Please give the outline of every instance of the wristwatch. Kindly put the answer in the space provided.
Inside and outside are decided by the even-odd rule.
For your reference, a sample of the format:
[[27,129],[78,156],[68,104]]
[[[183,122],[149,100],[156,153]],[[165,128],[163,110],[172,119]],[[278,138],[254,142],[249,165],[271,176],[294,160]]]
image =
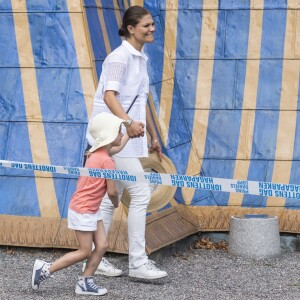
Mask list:
[[126,127],[131,125],[133,121],[132,119],[129,119],[124,122]]

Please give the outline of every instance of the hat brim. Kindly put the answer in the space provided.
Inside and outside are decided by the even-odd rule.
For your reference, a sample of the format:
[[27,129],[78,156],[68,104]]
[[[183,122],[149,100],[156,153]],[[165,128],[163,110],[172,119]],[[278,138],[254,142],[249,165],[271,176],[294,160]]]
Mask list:
[[[151,190],[151,199],[146,212],[151,212],[159,210],[165,206],[171,201],[175,194],[177,188],[172,186],[162,185],[150,185]],[[169,174],[176,174],[177,172],[175,166],[169,158],[163,154],[162,158],[162,162],[160,162],[157,152],[149,153],[149,156],[145,158],[140,158],[143,168],[145,172],[153,172]],[[121,200],[126,207],[130,207],[130,196],[127,190],[124,190]]]
[[105,140],[102,141],[97,143],[97,141],[88,151],[92,153],[93,152],[100,148],[105,146],[111,143],[117,138],[119,133],[120,127],[125,121],[121,119],[120,118],[119,125],[118,130],[117,128],[112,136],[108,136]]
[[93,152],[100,148],[105,146],[113,142],[116,138],[110,138],[108,139],[107,139],[102,142],[94,144],[94,146],[93,146],[87,151],[92,152]]

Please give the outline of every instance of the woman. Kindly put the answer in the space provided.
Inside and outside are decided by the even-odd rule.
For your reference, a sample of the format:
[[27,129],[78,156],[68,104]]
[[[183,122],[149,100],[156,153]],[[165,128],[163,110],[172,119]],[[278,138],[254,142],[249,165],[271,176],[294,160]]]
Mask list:
[[[151,15],[147,10],[139,6],[132,6],[125,11],[123,18],[123,22],[118,35],[126,37],[120,46],[107,56],[102,67],[102,71],[95,97],[92,116],[100,112],[109,112],[125,120],[125,125],[128,136],[131,138],[123,150],[112,157],[117,169],[133,172],[144,172],[139,157],[148,157],[148,145],[145,133],[146,127],[151,139],[150,151],[156,150],[162,158],[162,152],[147,102],[147,95],[149,91],[149,79],[147,71],[147,57],[143,50],[144,43],[152,43],[154,39],[155,24]],[[128,216],[129,264],[129,276],[138,278],[153,279],[165,277],[167,273],[157,268],[152,261],[148,260],[145,250],[145,236],[146,212],[151,196],[149,184],[123,182],[117,182],[120,200],[124,187],[129,192],[131,199]],[[108,198],[104,197],[101,206],[101,212],[106,233],[108,233],[112,220],[114,208]],[[118,276],[123,273],[103,258],[95,274]],[[90,146],[95,142],[88,133],[87,138]]]

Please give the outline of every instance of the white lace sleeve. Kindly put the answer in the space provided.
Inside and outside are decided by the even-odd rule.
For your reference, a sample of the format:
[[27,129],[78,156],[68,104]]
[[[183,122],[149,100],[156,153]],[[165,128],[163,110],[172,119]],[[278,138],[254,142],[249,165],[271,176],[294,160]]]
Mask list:
[[109,90],[113,90],[119,93],[126,73],[126,64],[119,62],[110,62],[107,67],[107,71],[106,82],[104,87],[104,91]]

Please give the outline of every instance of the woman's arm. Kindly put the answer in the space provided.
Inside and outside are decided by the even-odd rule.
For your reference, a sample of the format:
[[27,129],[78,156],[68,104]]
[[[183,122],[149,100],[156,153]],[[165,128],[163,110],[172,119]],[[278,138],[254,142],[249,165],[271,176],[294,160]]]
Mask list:
[[161,162],[162,160],[162,149],[157,135],[153,120],[150,109],[148,103],[146,106],[146,119],[147,129],[151,139],[149,151],[151,152],[156,150],[159,156]]
[[[126,113],[116,97],[117,91],[107,90],[104,95],[104,101],[112,113],[120,118],[121,118],[125,120],[129,120],[130,118]],[[138,121],[134,121],[129,125],[124,124],[126,128],[128,136],[131,138],[134,138],[144,136],[144,124]]]
[[119,146],[115,146],[110,149],[109,154],[110,156],[115,154],[119,152],[124,148],[127,143],[129,139],[129,137],[127,134],[123,136],[121,141],[121,145]]

